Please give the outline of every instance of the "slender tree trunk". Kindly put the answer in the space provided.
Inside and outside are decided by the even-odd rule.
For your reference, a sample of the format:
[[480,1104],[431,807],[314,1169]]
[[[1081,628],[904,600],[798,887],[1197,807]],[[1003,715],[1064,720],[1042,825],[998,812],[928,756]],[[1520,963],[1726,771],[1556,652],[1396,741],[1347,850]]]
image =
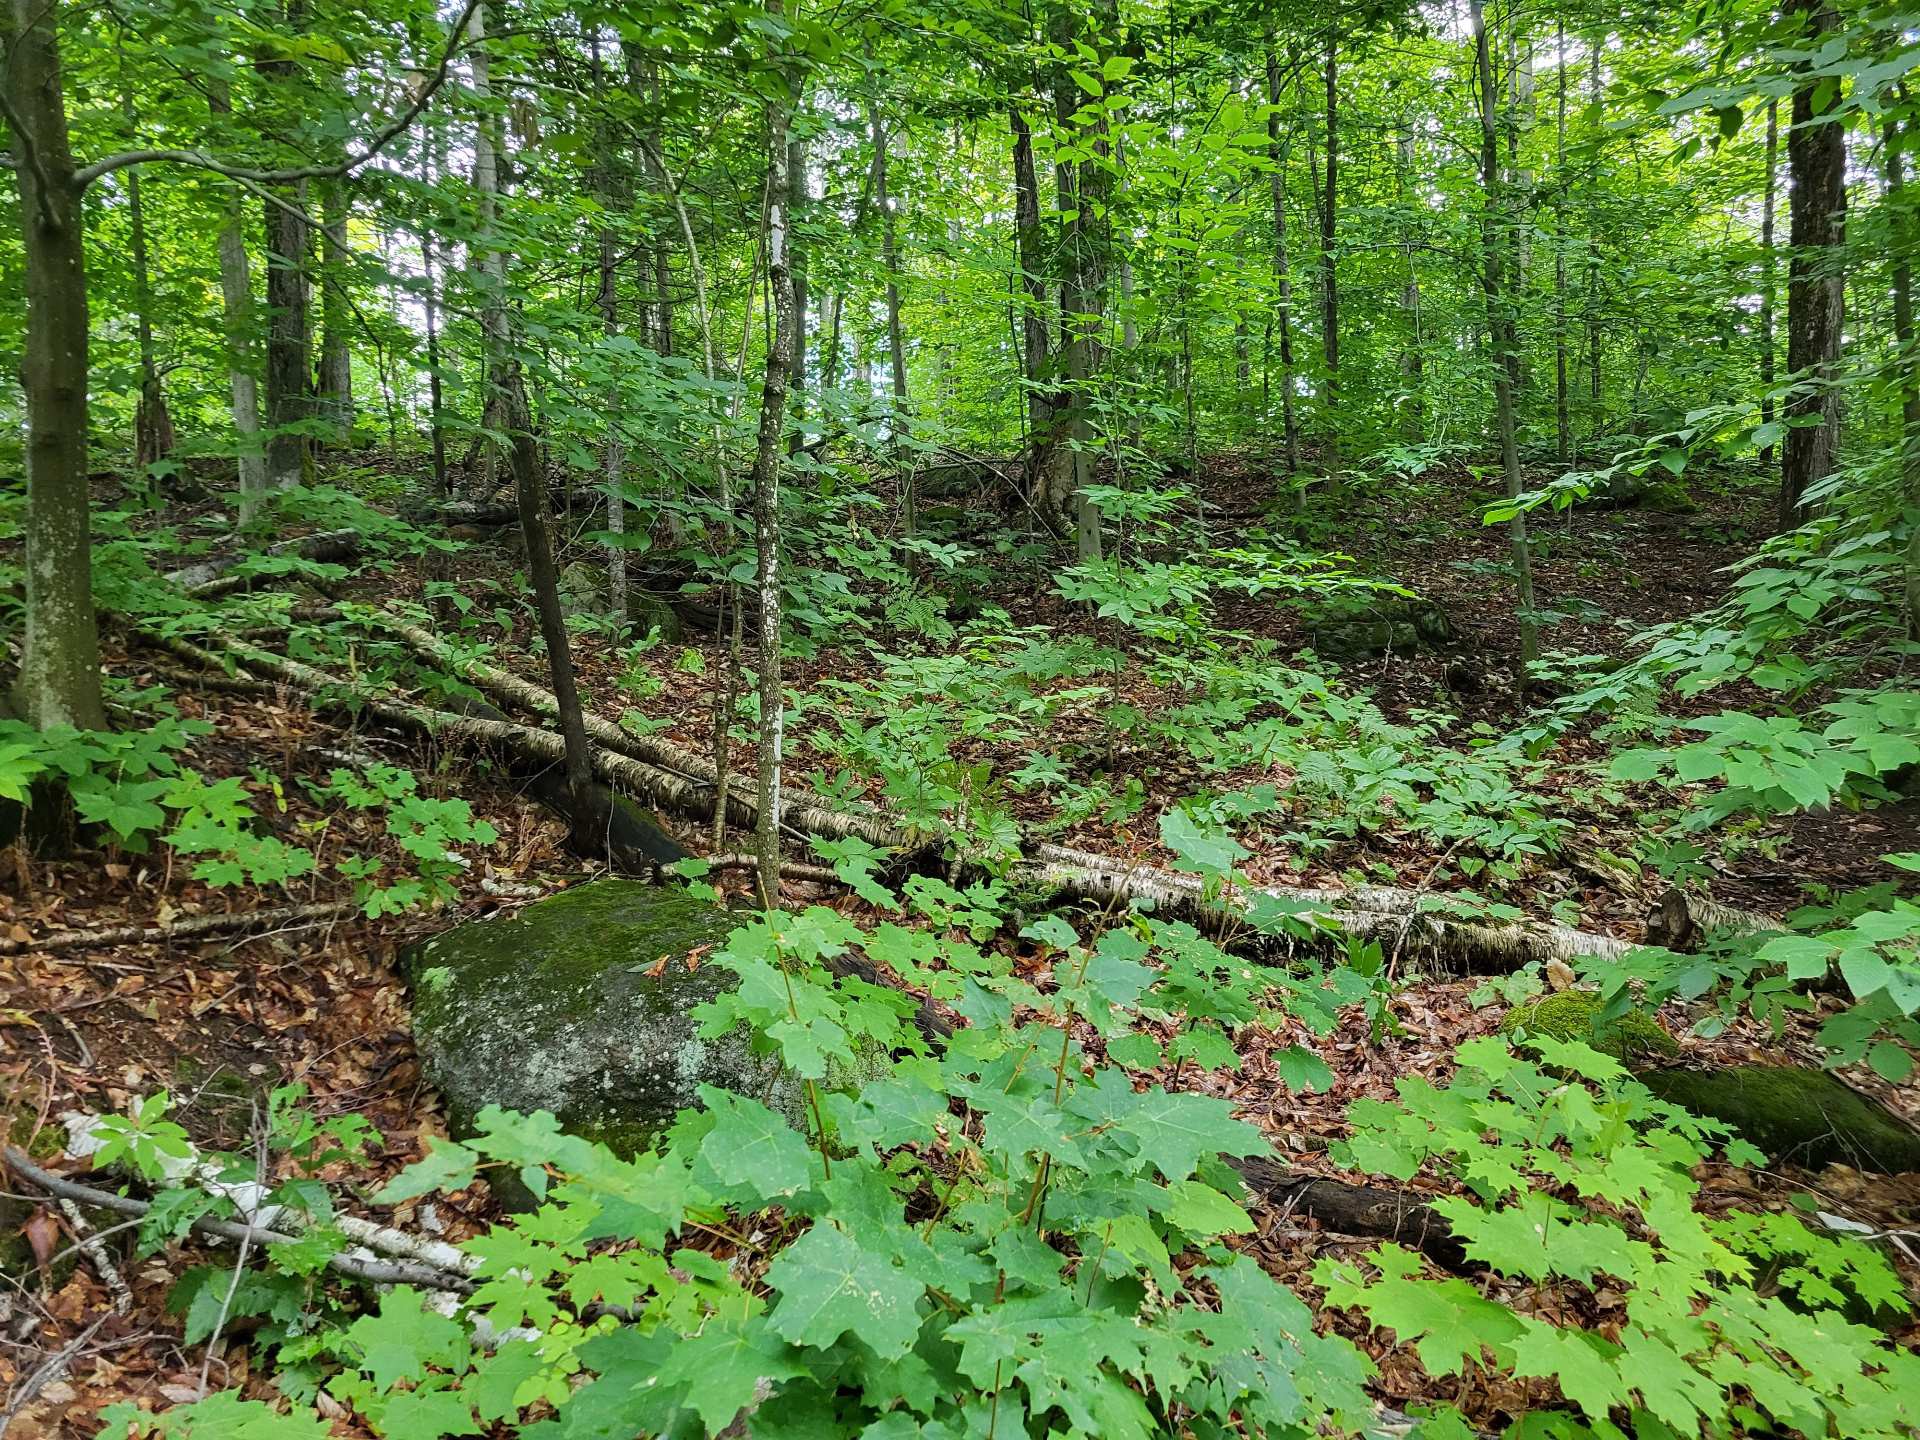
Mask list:
[[1566,252],[1568,241],[1567,209],[1569,190],[1566,155],[1567,127],[1567,78],[1568,56],[1565,21],[1561,17],[1556,25],[1556,192],[1554,252],[1554,329],[1556,460],[1563,473],[1573,465],[1573,457],[1567,345],[1568,315]]
[[1324,399],[1330,474],[1337,467],[1340,394],[1339,385],[1339,310],[1337,252],[1339,156],[1339,123],[1337,78],[1338,28],[1330,28],[1327,36],[1324,67],[1326,150],[1325,184],[1321,212],[1321,296],[1323,347],[1326,376]]
[[1053,406],[1047,386],[1052,367],[1037,178],[1030,125],[1016,103],[1007,110],[1013,143],[1016,258],[1020,273],[1023,376],[1026,390],[1029,437],[1025,460],[1028,497],[1038,500],[1041,478],[1051,465]]
[[19,215],[24,239],[26,330],[21,376],[27,411],[25,543],[26,554],[24,651],[14,696],[17,707],[35,727],[105,728],[97,629],[92,591],[87,449],[89,326],[81,200],[70,149],[58,39],[63,7],[41,0],[12,0],[8,87],[19,122],[11,147],[18,158]]
[[154,334],[150,257],[144,210],[144,187],[138,166],[129,169],[125,174],[133,272],[135,321],[140,369],[140,387],[135,426],[135,464],[141,470],[169,455],[177,443],[158,367]]
[[1425,427],[1424,382],[1424,340],[1422,314],[1422,295],[1417,261],[1416,228],[1413,221],[1409,182],[1414,163],[1414,128],[1410,118],[1396,140],[1396,198],[1402,213],[1403,249],[1406,271],[1402,302],[1409,326],[1408,342],[1400,366],[1406,389],[1406,419],[1403,430],[1408,439],[1416,442],[1423,438]]
[[[308,437],[292,428],[303,425],[312,415],[312,373],[309,361],[308,278],[310,227],[305,211],[305,185],[278,186],[263,200],[267,267],[265,279],[267,318],[265,377],[266,422],[269,432],[265,453],[268,488],[289,489],[309,477],[311,461]],[[260,63],[256,69],[270,81],[292,79],[297,71],[293,60],[279,59]],[[297,33],[306,22],[306,0],[286,0],[282,16],[289,30]]]
[[[473,138],[473,184],[478,235],[469,252],[483,335],[489,339],[481,348],[483,424],[504,423],[496,408],[503,391],[491,369],[506,349],[506,323],[505,256],[493,242],[498,212],[499,173],[496,117],[492,114],[491,63],[485,44],[485,6],[481,3],[469,16],[467,31],[470,60],[470,90],[478,103]],[[497,457],[490,441],[483,445],[480,491],[491,494],[497,474]]]
[[800,422],[804,404],[807,356],[808,279],[807,248],[796,228],[806,222],[811,209],[808,182],[806,147],[804,141],[790,134],[788,142],[787,167],[788,204],[787,209],[788,262],[792,292],[793,323],[789,377],[789,405],[794,423],[788,441],[789,453],[797,453],[805,438]]
[[[1481,176],[1484,195],[1482,236],[1484,289],[1492,351],[1496,419],[1508,497],[1520,496],[1524,485],[1518,457],[1514,404],[1516,349],[1513,314],[1505,285],[1503,251],[1508,242],[1500,230],[1511,222],[1501,193],[1495,87],[1482,0],[1469,0],[1469,16],[1474,40],[1481,123]],[[1523,698],[1529,669],[1539,653],[1526,518],[1523,512],[1510,521],[1511,561],[1515,584],[1519,646],[1515,678],[1517,694]]]
[[[888,136],[883,122],[877,88],[869,97],[869,137],[873,152],[873,194],[881,219],[882,259],[885,276],[885,302],[893,404],[889,429],[898,450],[898,441],[906,434],[908,389],[898,276],[900,262],[897,225],[889,189]],[[910,538],[917,533],[917,508],[912,475],[908,472],[903,479],[900,499],[902,532]]]
[[[1841,354],[1845,279],[1844,264],[1846,159],[1844,126],[1834,114],[1840,98],[1830,82],[1807,80],[1794,91],[1788,142],[1791,244],[1788,287],[1788,369],[1797,388],[1784,407],[1790,427],[1785,435],[1777,520],[1783,531],[1799,525],[1805,492],[1832,472],[1835,459],[1840,401],[1836,385]],[[1817,49],[1837,19],[1824,0],[1787,0],[1784,14],[1800,16],[1808,48]],[[1823,82],[1831,92],[1817,110]]]
[[[444,401],[439,334],[440,291],[432,229],[422,225],[420,236],[423,270],[425,328],[430,411],[429,416],[432,463],[437,494],[444,499],[450,496],[443,407]],[[421,158],[422,182],[431,186],[445,167],[443,138],[436,138],[432,149],[423,143]]]
[[485,57],[486,16],[484,3],[475,5],[468,22],[468,36],[473,45],[472,89],[482,113],[479,131],[489,139],[476,150],[476,199],[480,217],[475,240],[483,273],[496,283],[482,310],[483,333],[496,410],[508,435],[508,459],[527,559],[527,567],[548,659],[564,747],[565,777],[572,803],[576,842],[589,838],[588,827],[604,818],[589,803],[594,784],[593,765],[559,591],[558,574],[550,530],[548,494],[508,310],[504,304],[506,263],[497,238],[496,219],[500,191],[498,153],[489,134],[487,112],[492,99],[491,74]]
[[310,371],[308,364],[307,278],[305,272],[308,237],[297,186],[277,190],[275,200],[264,202],[267,254],[266,295],[268,318],[266,357],[266,408],[270,434],[265,448],[269,489],[288,489],[302,483],[310,464],[308,438],[289,429],[306,421],[311,413]]
[[[603,489],[605,496],[608,561],[609,612],[616,626],[625,627],[630,615],[625,543],[627,504],[621,492],[624,481],[624,448],[619,419],[621,409],[617,390],[607,395],[607,431],[603,459]],[[604,334],[610,339],[619,333],[618,286],[619,237],[613,225],[603,225],[599,233],[599,260],[596,305],[601,317]],[[602,212],[611,215],[631,208],[631,186],[613,156],[613,136],[602,130],[596,180]],[[597,33],[591,40],[591,63],[596,89],[603,83]]]
[[[1061,342],[1067,386],[1060,412],[1060,432],[1068,444],[1054,453],[1046,487],[1047,509],[1058,524],[1072,529],[1079,561],[1099,559],[1102,552],[1101,516],[1088,497],[1097,459],[1088,392],[1101,363],[1099,333],[1105,315],[1104,232],[1109,180],[1106,164],[1110,151],[1105,112],[1089,127],[1090,159],[1056,165],[1057,204],[1067,219],[1064,226],[1061,295]],[[1056,122],[1063,135],[1077,132],[1084,94],[1064,63],[1055,67],[1054,84]],[[1111,53],[1116,21],[1113,0],[1101,0],[1090,13],[1094,50],[1103,62]],[[1077,28],[1074,17],[1064,12],[1055,28],[1055,43],[1069,49]]]
[[352,312],[347,292],[347,233],[350,205],[350,180],[341,176],[321,183],[322,231],[321,342],[318,391],[320,412],[334,430],[334,443],[350,444],[354,419],[351,353]]
[[[1762,391],[1761,416],[1763,424],[1772,424],[1775,418],[1776,350],[1775,317],[1777,277],[1777,257],[1775,239],[1777,202],[1778,102],[1772,99],[1768,102],[1765,153],[1765,180],[1761,232],[1761,289],[1759,315],[1760,345],[1759,366]],[[1775,463],[1776,447],[1771,441],[1761,451],[1761,464],[1769,468]]]
[[[760,737],[758,751],[756,844],[759,862],[758,880],[763,903],[771,908],[779,896],[781,785],[784,733],[779,504],[781,441],[798,318],[791,268],[789,221],[788,126],[792,100],[776,86],[766,106],[768,126],[768,195],[767,268],[769,298],[774,311],[773,335],[767,354],[751,483],[755,529],[759,638]],[[767,0],[768,14],[780,15],[784,0]]]
[[[224,322],[238,478],[238,514],[242,524],[250,519],[267,490],[266,465],[260,437],[261,424],[253,340],[255,321],[250,269],[246,243],[246,207],[237,189],[227,203],[217,241],[221,278]],[[224,81],[209,84],[209,110],[216,115],[231,114],[230,94]]]
[[1286,194],[1288,148],[1283,141],[1279,110],[1283,89],[1278,54],[1270,32],[1265,53],[1268,101],[1273,108],[1268,117],[1271,204],[1274,235],[1273,272],[1276,289],[1283,433],[1287,471],[1290,476],[1298,472],[1300,464],[1297,423],[1294,404],[1295,372],[1292,325],[1292,286],[1288,247]]
[[[1597,200],[1599,192],[1601,168],[1597,162],[1592,165],[1587,194],[1588,249],[1585,323],[1588,354],[1590,429],[1596,448],[1604,427],[1604,385],[1601,286],[1601,258]],[[1592,40],[1589,61],[1589,105],[1600,107],[1603,99],[1601,56],[1605,32],[1596,32]]]
[[[1910,635],[1920,639],[1920,351],[1917,347],[1913,292],[1913,256],[1920,247],[1920,229],[1906,185],[1906,149],[1911,145],[1912,121],[1887,120],[1883,128],[1887,204],[1893,229],[1892,287],[1896,353],[1893,372],[1898,377],[1902,487],[1908,536],[1905,594]],[[1907,93],[1903,84],[1900,93],[1904,105]]]

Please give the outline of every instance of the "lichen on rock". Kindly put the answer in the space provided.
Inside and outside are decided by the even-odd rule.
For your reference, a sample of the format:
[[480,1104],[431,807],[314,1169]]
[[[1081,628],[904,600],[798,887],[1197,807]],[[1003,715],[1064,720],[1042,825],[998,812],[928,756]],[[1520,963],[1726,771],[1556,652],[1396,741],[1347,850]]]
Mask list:
[[1502,1021],[1501,1032],[1510,1036],[1523,1034],[1544,1035],[1560,1041],[1581,1041],[1602,1052],[1627,1061],[1679,1055],[1680,1047],[1673,1035],[1652,1014],[1632,1009],[1611,1020],[1601,1022],[1602,1001],[1590,991],[1570,989],[1514,1007]]

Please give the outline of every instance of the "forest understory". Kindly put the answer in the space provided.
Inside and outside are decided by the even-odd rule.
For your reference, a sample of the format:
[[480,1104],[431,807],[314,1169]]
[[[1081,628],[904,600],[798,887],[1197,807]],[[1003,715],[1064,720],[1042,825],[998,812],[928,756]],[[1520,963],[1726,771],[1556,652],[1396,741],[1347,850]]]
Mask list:
[[[499,915],[603,872],[569,844],[569,824],[530,794],[509,757],[438,745],[369,715],[351,723],[314,710],[311,696],[245,670],[194,672],[132,624],[107,629],[106,664],[138,694],[165,684],[180,716],[212,727],[190,752],[206,777],[270,777],[282,804],[267,832],[405,861],[371,817],[340,813],[311,794],[343,763],[385,762],[415,770],[433,794],[463,798],[499,838],[470,850],[437,908],[370,922],[337,879],[209,888],[168,856],[37,858],[21,842],[8,852],[1,964],[9,1136],[30,1150],[69,1114],[119,1115],[160,1090],[198,1147],[245,1152],[274,1087],[300,1085],[315,1116],[364,1116],[377,1142],[362,1161],[320,1171],[361,1205],[448,1128],[414,1051],[402,952],[463,919]],[[1143,1079],[1221,1098],[1266,1135],[1294,1178],[1341,1174],[1327,1155],[1356,1099],[1390,1100],[1406,1076],[1445,1083],[1461,1043],[1499,1031],[1502,969],[1389,947],[1384,1002],[1344,1008],[1326,1034],[1284,1019],[1238,1027],[1233,1068],[1146,1067]],[[1341,514],[1359,541],[1349,563],[1445,609],[1448,639],[1326,666],[1341,692],[1369,698],[1393,724],[1435,717],[1443,745],[1514,726],[1522,714],[1508,680],[1514,643],[1496,536],[1452,525],[1475,482],[1465,473],[1436,473],[1401,491],[1347,498]],[[1568,653],[1612,653],[1627,633],[1688,617],[1724,599],[1731,568],[1766,521],[1763,495],[1732,473],[1684,511],[1573,509],[1537,539],[1536,582],[1570,614],[1556,633]],[[1216,772],[1111,731],[1109,705],[1153,715],[1169,698],[1140,674],[1154,647],[1045,590],[1044,572],[1004,568],[964,602],[1055,644],[1113,645],[1108,694],[1051,725],[1049,744],[1079,753],[1080,779],[1141,786],[1131,814],[1061,822],[1045,792],[1011,797],[1009,814],[1025,828],[1132,867],[1177,864],[1154,822],[1196,790],[1293,783],[1283,764]],[[32,1360],[79,1341],[85,1365],[68,1367],[13,1415],[17,1434],[90,1436],[101,1408],[122,1400],[163,1407],[201,1394],[203,1361],[182,1348],[168,1293],[194,1260],[227,1261],[190,1248],[138,1261],[110,1280],[83,1258],[31,1304],[11,1301],[0,1377],[18,1393]],[[1574,728],[1528,793],[1567,822],[1563,839],[1483,887],[1532,918],[1560,910],[1582,929],[1641,943],[1668,885],[1629,857],[1644,826],[1633,793],[1597,797],[1583,777],[1607,751]],[[1778,918],[1806,897],[1872,883],[1878,854],[1920,848],[1920,799],[1870,809],[1781,816],[1703,858],[1702,894]],[[575,639],[584,704],[609,721],[637,708],[648,732],[697,752],[710,745],[714,678],[727,670],[727,644],[690,625],[678,640],[631,647],[591,630]],[[1388,811],[1375,825],[1307,855],[1276,833],[1246,835],[1245,881],[1335,888],[1369,883],[1440,895],[1469,884],[1452,845]],[[1839,1164],[1755,1169],[1712,1163],[1699,1172],[1702,1213],[1786,1209],[1797,1196],[1878,1233],[1907,1234],[1920,1207],[1920,1176],[1886,1177]],[[486,596],[512,596],[523,559],[514,529],[477,529],[452,556],[386,562],[291,585],[303,605],[423,605],[430,585],[449,584],[487,614]],[[1688,1066],[1822,1062],[1817,1030],[1839,999],[1771,1025],[1743,1015],[1710,1037],[1690,1031],[1715,1003],[1673,1001],[1659,1011]],[[1297,1212],[1285,1190],[1248,1206],[1255,1229],[1232,1243],[1312,1302],[1315,1262],[1375,1244]],[[1208,457],[1192,489],[1207,540],[1289,520],[1261,457]],[[876,626],[854,643],[787,660],[786,682],[804,695],[829,679],[858,685],[883,673],[881,657],[939,651],[923,636]],[[1381,1367],[1370,1389],[1393,1415],[1432,1398],[1434,1382],[1413,1356],[1342,1313],[1321,1310],[1315,1324],[1360,1343]],[[1295,663],[1314,641],[1300,609],[1236,596],[1212,617],[1221,628],[1274,642],[1276,663]],[[1551,1401],[1554,1387],[1480,1370],[1446,1396],[1479,1429]],[[458,1241],[503,1216],[482,1182],[387,1218]],[[502,605],[476,627],[497,663],[544,683],[527,613]],[[989,714],[953,755],[1009,775],[1029,756],[1030,732]],[[870,926],[886,916],[820,867],[782,883],[782,906],[829,905]],[[214,1345],[215,1384],[273,1393],[240,1325]],[[1920,1094],[1857,1063],[1838,1073],[1910,1122],[1920,1121]],[[594,515],[556,513],[561,568],[595,564]],[[1042,947],[1002,937],[1012,972],[1046,987],[1053,968]],[[788,737],[792,772],[832,774],[837,759],[800,728]],[[1516,1310],[1559,1318],[1565,1297],[1497,1281],[1493,1291]],[[1303,1088],[1274,1054],[1303,1044],[1326,1066],[1323,1082]],[[661,814],[673,837],[698,856],[713,840],[700,816]],[[23,1232],[41,1262],[80,1235],[28,1222]],[[1899,1243],[1888,1254],[1907,1287],[1920,1286],[1920,1255]],[[750,872],[713,876],[732,904],[752,904]],[[1620,1295],[1600,1292],[1581,1320],[1604,1326]],[[193,529],[195,506],[157,515],[161,526]],[[237,919],[201,940],[190,931],[202,916]],[[372,1434],[335,1407],[334,1434]],[[1412,1200],[1444,1193],[1423,1177],[1402,1190]],[[126,930],[186,930],[144,941]],[[886,803],[875,781],[857,799]],[[731,830],[727,854],[751,839]]]

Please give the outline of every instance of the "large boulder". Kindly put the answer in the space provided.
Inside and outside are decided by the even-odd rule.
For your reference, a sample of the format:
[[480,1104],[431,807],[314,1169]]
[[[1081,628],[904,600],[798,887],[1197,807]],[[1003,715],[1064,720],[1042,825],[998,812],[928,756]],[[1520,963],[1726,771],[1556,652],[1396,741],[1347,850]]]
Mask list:
[[629,1153],[645,1148],[706,1083],[762,1099],[800,1123],[801,1091],[769,1058],[752,1053],[744,1032],[702,1040],[690,1011],[734,987],[738,977],[705,958],[737,924],[737,918],[678,889],[607,877],[550,896],[509,917],[465,923],[420,945],[408,957],[414,990],[414,1034],[425,1074],[444,1100],[453,1133],[470,1134],[475,1116],[488,1104],[522,1112],[551,1111],[567,1130]]

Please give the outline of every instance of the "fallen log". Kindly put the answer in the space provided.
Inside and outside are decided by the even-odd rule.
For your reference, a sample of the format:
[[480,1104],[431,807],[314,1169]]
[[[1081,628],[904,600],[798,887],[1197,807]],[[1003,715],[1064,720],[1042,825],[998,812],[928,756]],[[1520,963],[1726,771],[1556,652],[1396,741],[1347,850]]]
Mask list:
[[[1378,943],[1393,955],[1423,955],[1467,972],[1501,973],[1532,963],[1584,955],[1618,959],[1634,947],[1627,942],[1546,922],[1494,923],[1445,914],[1445,896],[1388,888],[1254,887],[1210,896],[1200,878],[1153,868],[1127,867],[1108,856],[1039,844],[1013,873],[1020,882],[1110,907],[1151,903],[1159,914],[1179,917],[1216,936],[1248,939],[1247,908],[1262,896],[1298,913],[1308,923]],[[557,733],[494,716],[456,715],[378,694],[298,662],[228,639],[225,647],[241,663],[313,696],[364,709],[392,723],[456,743],[503,746],[548,765],[564,761],[564,742]],[[711,816],[715,773],[710,759],[657,737],[635,737],[595,715],[587,721],[597,777],[667,810],[697,819]],[[461,656],[423,628],[382,612],[377,617],[424,657],[514,704],[548,715],[558,709],[551,692],[475,657]],[[883,815],[849,814],[791,792],[782,811],[793,830],[835,839],[856,834],[874,844],[917,855],[927,840]],[[730,820],[749,828],[758,814],[752,797],[730,785],[727,802]],[[203,664],[225,668],[218,656],[172,637],[155,637],[158,642]],[[661,758],[637,759],[631,748]]]
[[[366,609],[355,614],[402,637],[421,659],[488,692],[501,702],[544,717],[557,716],[559,705],[551,690],[477,657],[460,653],[429,631],[385,610]],[[717,768],[709,757],[658,736],[636,736],[591,711],[583,718],[589,738],[601,747],[690,782],[671,799],[655,793],[650,797],[695,819],[711,816]],[[810,794],[789,789],[783,792],[782,815],[795,830],[835,838],[858,836],[885,848],[916,849],[927,842],[884,816],[856,814],[823,806]],[[751,829],[757,815],[750,776],[734,776],[728,783],[729,822]],[[691,808],[704,795],[704,809]]]
[[1416,1195],[1295,1172],[1269,1157],[1245,1157],[1229,1161],[1260,1206],[1309,1219],[1333,1233],[1394,1241],[1421,1252],[1445,1269],[1461,1273],[1473,1268],[1447,1220]]
[[340,563],[352,559],[359,553],[361,538],[357,530],[344,529],[317,533],[272,544],[263,551],[204,561],[168,572],[163,578],[192,597],[202,599],[212,598],[246,588],[257,576],[233,573],[238,567],[262,554],[274,558],[293,556],[320,563]]
[[1587,955],[1617,960],[1634,948],[1629,942],[1546,922],[1488,922],[1445,914],[1446,897],[1411,890],[1366,886],[1343,890],[1315,887],[1242,887],[1212,895],[1201,878],[1150,867],[1125,868],[1111,858],[1057,846],[1032,846],[1029,861],[1015,869],[1021,881],[1100,905],[1121,906],[1150,902],[1157,914],[1185,920],[1202,930],[1228,940],[1253,938],[1246,921],[1251,908],[1262,899],[1277,903],[1309,925],[1320,925],[1364,941],[1377,941],[1387,953],[1417,955],[1484,973],[1511,971],[1530,963]]

